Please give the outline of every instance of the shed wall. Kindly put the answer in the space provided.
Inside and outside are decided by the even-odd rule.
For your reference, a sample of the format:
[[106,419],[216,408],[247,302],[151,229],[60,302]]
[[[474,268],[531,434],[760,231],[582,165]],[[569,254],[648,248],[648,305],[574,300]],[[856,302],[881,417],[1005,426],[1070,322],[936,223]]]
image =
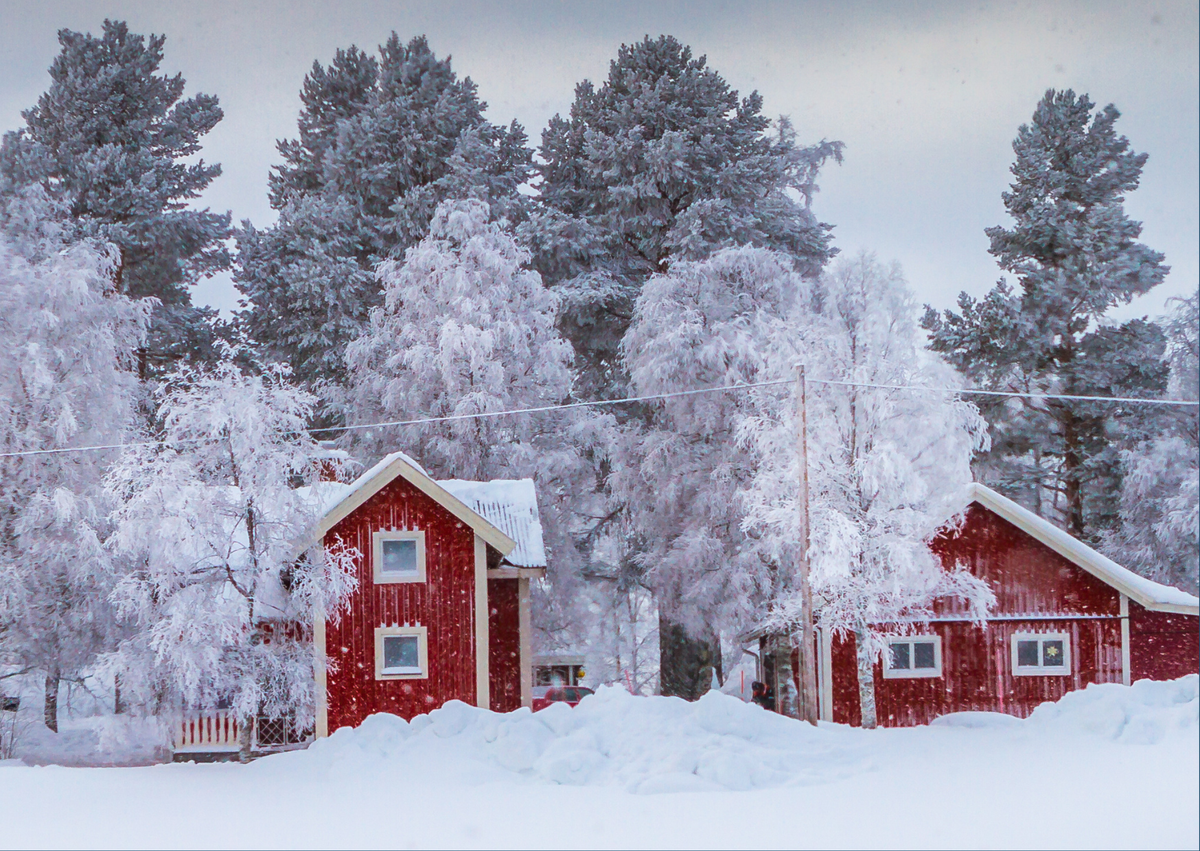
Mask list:
[[488,579],[489,623],[489,661],[490,709],[499,712],[513,711],[521,706],[520,627],[519,618],[519,579]]
[[1186,615],[1149,611],[1131,600],[1129,605],[1131,646],[1130,650],[1131,680],[1147,679],[1166,680],[1200,672],[1200,630],[1197,617]]
[[[328,532],[327,545],[339,538],[359,549],[358,585],[339,621],[326,624],[328,730],[357,725],[374,712],[388,712],[410,719],[454,699],[476,703],[476,660],[474,618],[474,531],[406,480],[396,478]],[[420,625],[427,627],[429,678],[410,680],[375,680],[374,629],[378,626]],[[374,584],[372,535],[376,530],[424,530],[427,572],[425,583]]]

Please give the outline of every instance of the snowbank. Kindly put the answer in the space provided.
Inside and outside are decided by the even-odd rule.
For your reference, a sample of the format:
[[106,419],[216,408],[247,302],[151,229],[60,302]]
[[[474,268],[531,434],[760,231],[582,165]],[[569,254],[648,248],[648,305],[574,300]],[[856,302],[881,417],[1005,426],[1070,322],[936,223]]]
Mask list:
[[[921,730],[867,732],[833,724],[811,727],[713,690],[693,704],[677,698],[635,697],[620,687],[604,687],[572,709],[559,703],[535,714],[525,710],[501,715],[456,702],[409,722],[391,715],[373,715],[358,729],[342,729],[306,751],[269,758],[264,764],[320,770],[369,773],[402,766],[433,782],[453,784],[493,782],[617,787],[629,792],[736,791],[828,783],[865,772],[888,734],[921,734]],[[1171,682],[1140,682],[1129,688],[1114,684],[1094,686],[1070,694],[1058,703],[1043,704],[1026,721],[992,713],[957,713],[938,720],[936,726],[1011,733],[1025,739],[1061,740],[1081,734],[1129,744],[1154,744],[1181,736],[1196,736],[1200,723],[1200,677],[1192,676]]]
[[386,715],[373,716],[360,729],[340,731],[306,751],[268,757],[246,766],[177,764],[132,768],[34,768],[0,763],[0,843],[7,847],[165,847],[724,848],[1195,848],[1200,846],[1200,741],[1197,718],[1198,677],[1171,682],[1092,687],[1040,708],[1026,721],[984,713],[959,713],[928,727],[867,731],[832,724],[814,728],[716,693],[692,704],[669,698],[634,698],[617,689],[604,689],[578,706],[498,715],[455,703],[409,723]]
[[587,786],[616,786],[635,793],[736,790],[802,785],[853,773],[846,752],[861,749],[864,743],[851,743],[834,730],[812,728],[729,696],[712,691],[693,704],[678,698],[634,697],[620,687],[603,687],[573,709],[560,703],[534,714],[527,709],[501,715],[455,701],[409,723],[395,716],[374,715],[357,729],[342,729],[302,753],[283,755],[295,763],[370,770],[390,763],[409,766],[431,780],[474,783],[491,780]]

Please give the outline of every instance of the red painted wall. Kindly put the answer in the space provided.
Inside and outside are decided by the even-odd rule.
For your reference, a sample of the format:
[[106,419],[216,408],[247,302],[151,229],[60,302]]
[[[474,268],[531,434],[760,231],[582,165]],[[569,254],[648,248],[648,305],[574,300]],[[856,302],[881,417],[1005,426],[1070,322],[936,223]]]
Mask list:
[[[326,536],[327,543],[340,537],[362,553],[358,568],[359,585],[338,622],[326,624],[328,727],[331,732],[343,726],[356,726],[371,713],[388,712],[410,719],[454,699],[476,703],[476,663],[474,621],[474,531],[404,479],[398,477],[338,524]],[[424,680],[375,680],[374,628],[395,625],[423,625],[428,629],[429,678]],[[425,583],[373,584],[372,561],[372,532],[388,529],[425,530],[427,575]]]
[[488,579],[489,621],[489,674],[490,706],[494,711],[505,712],[515,710],[521,706],[521,688],[519,613],[519,579]]
[[[922,724],[949,712],[975,710],[998,711],[1025,718],[1040,703],[1059,699],[1067,692],[1093,683],[1122,682],[1120,596],[1117,591],[977,503],[969,508],[962,526],[939,536],[931,545],[948,569],[959,563],[988,582],[998,599],[988,624],[982,629],[964,621],[934,622],[917,632],[942,636],[943,677],[884,680],[881,661],[876,663],[874,674],[878,722],[886,727]],[[1197,671],[1200,642],[1196,617],[1150,612],[1130,601],[1132,678],[1166,679]],[[1011,636],[1016,632],[1064,632],[1070,635],[1073,673],[1067,677],[1011,675]],[[853,637],[832,643],[831,676],[835,721],[857,725],[861,721]],[[958,600],[943,600],[934,608],[938,616],[951,617],[965,615],[965,607]]]
[[1146,679],[1165,680],[1200,672],[1200,631],[1197,617],[1148,610],[1130,600],[1131,666],[1132,680]]

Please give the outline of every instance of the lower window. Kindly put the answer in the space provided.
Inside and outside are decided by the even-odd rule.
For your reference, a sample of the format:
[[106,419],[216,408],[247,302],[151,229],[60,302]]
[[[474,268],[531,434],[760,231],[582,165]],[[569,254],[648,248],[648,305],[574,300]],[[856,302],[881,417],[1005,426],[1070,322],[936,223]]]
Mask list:
[[885,678],[908,678],[941,677],[942,671],[941,636],[917,636],[889,639],[883,672]]
[[375,629],[375,659],[376,679],[422,679],[428,677],[427,629],[422,626],[404,627],[380,627]]
[[1015,633],[1012,638],[1012,666],[1014,675],[1023,676],[1043,676],[1066,675],[1071,672],[1070,636],[1065,633]]

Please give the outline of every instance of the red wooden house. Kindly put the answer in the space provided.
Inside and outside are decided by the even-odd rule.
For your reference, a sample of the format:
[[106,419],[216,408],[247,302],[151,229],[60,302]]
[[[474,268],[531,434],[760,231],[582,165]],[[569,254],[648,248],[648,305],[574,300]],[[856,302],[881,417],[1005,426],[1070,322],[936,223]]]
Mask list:
[[[317,697],[315,735],[321,737],[343,726],[356,726],[371,714],[384,711],[410,719],[455,699],[501,712],[532,705],[532,658],[530,650],[529,580],[544,574],[546,561],[533,481],[527,479],[485,482],[435,481],[403,453],[393,453],[351,483],[323,482],[312,492],[326,509],[310,540],[343,541],[358,549],[358,586],[338,620],[318,620],[312,626]],[[238,750],[237,724],[226,710],[187,713],[175,732],[175,758],[222,758]],[[286,720],[258,719],[252,732],[252,749],[259,752],[304,745],[312,736],[297,736]]]
[[[938,600],[932,620],[889,642],[889,651],[874,667],[877,719],[881,727],[925,724],[941,714],[967,710],[997,711],[1025,718],[1037,705],[1093,683],[1129,683],[1141,679],[1169,679],[1200,671],[1200,601],[1193,595],[1137,576],[1030,511],[981,484],[971,487],[961,525],[948,526],[931,544],[947,569],[962,563],[991,586],[997,601],[984,627],[976,626],[957,599]],[[841,723],[860,723],[855,639],[818,634],[819,717]]]
[[324,516],[317,531],[328,544],[339,538],[360,551],[358,587],[338,620],[314,624],[317,686],[317,737],[344,726],[356,726],[372,713],[387,712],[410,719],[454,699],[502,712],[530,705],[532,678],[530,647],[529,580],[544,573],[546,561],[532,480],[481,482],[435,481],[407,456],[394,452],[345,488]]

